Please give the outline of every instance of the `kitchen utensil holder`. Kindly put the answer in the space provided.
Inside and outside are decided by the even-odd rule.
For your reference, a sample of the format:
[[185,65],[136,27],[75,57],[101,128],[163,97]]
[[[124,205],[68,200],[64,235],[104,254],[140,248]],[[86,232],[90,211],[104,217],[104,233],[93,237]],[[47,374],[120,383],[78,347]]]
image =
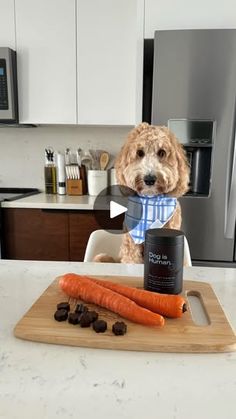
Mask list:
[[66,181],[67,187],[67,194],[70,195],[83,195],[83,187],[82,180],[80,179],[67,179],[67,183]]
[[101,194],[102,190],[107,188],[108,184],[108,178],[107,171],[105,170],[88,170],[87,174],[88,190],[88,194],[92,196],[97,196],[100,192]]

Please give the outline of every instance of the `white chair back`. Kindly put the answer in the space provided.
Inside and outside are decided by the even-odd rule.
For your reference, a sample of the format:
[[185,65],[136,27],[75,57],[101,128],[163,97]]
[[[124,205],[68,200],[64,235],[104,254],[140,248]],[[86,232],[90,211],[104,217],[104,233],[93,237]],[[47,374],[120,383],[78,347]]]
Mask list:
[[86,249],[84,258],[84,262],[91,262],[96,255],[101,253],[105,253],[114,258],[114,260],[118,261],[119,253],[123,235],[123,231],[120,231],[121,234],[117,234],[117,229],[116,234],[112,234],[112,233],[105,230],[97,230],[92,232],[89,238]]
[[[120,229],[120,234],[118,234],[116,229],[116,234],[112,234],[112,233],[102,229],[100,230],[96,230],[92,232],[89,238],[86,249],[84,258],[84,262],[91,262],[96,255],[101,253],[105,253],[114,258],[114,260],[118,261],[119,252],[122,241],[123,233]],[[190,253],[188,242],[185,236],[184,241],[184,266],[192,266],[191,258]]]

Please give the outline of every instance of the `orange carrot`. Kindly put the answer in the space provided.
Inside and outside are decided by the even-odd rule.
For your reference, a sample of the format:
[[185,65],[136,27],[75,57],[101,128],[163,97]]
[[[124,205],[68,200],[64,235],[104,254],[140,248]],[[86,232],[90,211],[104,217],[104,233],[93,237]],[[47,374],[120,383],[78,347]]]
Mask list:
[[151,311],[139,306],[132,300],[97,284],[87,277],[78,275],[71,273],[60,276],[59,283],[60,288],[69,296],[75,298],[79,298],[88,303],[93,303],[112,311],[131,321],[145,325],[156,326],[164,326],[164,319],[161,315],[151,312]]
[[105,287],[118,293],[129,298],[139,305],[154,312],[158,313],[164,316],[171,318],[177,318],[181,317],[184,312],[187,311],[187,307],[185,299],[181,295],[162,294],[145,290],[139,289],[118,283],[115,283],[110,281],[91,278],[95,283]]
[[[118,283],[102,280],[97,279],[86,276],[89,279],[95,283],[122,295],[132,300],[137,304],[149,310],[167,317],[172,318],[177,318],[181,317],[184,312],[187,311],[187,305],[185,300],[182,296],[178,295],[162,294],[145,290],[139,289]],[[79,279],[81,275],[77,275]]]

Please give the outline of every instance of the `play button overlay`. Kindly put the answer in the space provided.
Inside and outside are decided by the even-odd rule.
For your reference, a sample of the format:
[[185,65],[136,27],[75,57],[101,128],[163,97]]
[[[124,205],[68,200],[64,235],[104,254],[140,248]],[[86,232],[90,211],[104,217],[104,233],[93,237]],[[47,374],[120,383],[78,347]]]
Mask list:
[[122,214],[128,210],[128,208],[121,205],[116,202],[112,201],[110,201],[110,218],[114,218]]
[[123,229],[125,224],[125,230],[131,230],[137,226],[142,217],[142,205],[139,205],[139,199],[135,191],[123,185],[114,185],[102,190],[97,196],[94,202],[94,216],[99,228],[106,230],[113,234],[123,234]]

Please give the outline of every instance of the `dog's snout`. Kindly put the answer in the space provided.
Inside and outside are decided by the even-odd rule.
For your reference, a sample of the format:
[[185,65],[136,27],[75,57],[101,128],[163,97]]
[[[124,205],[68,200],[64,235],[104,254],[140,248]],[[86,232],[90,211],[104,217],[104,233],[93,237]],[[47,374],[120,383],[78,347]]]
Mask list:
[[144,176],[144,183],[149,186],[150,186],[154,185],[157,178],[155,175],[149,175],[151,174]]

